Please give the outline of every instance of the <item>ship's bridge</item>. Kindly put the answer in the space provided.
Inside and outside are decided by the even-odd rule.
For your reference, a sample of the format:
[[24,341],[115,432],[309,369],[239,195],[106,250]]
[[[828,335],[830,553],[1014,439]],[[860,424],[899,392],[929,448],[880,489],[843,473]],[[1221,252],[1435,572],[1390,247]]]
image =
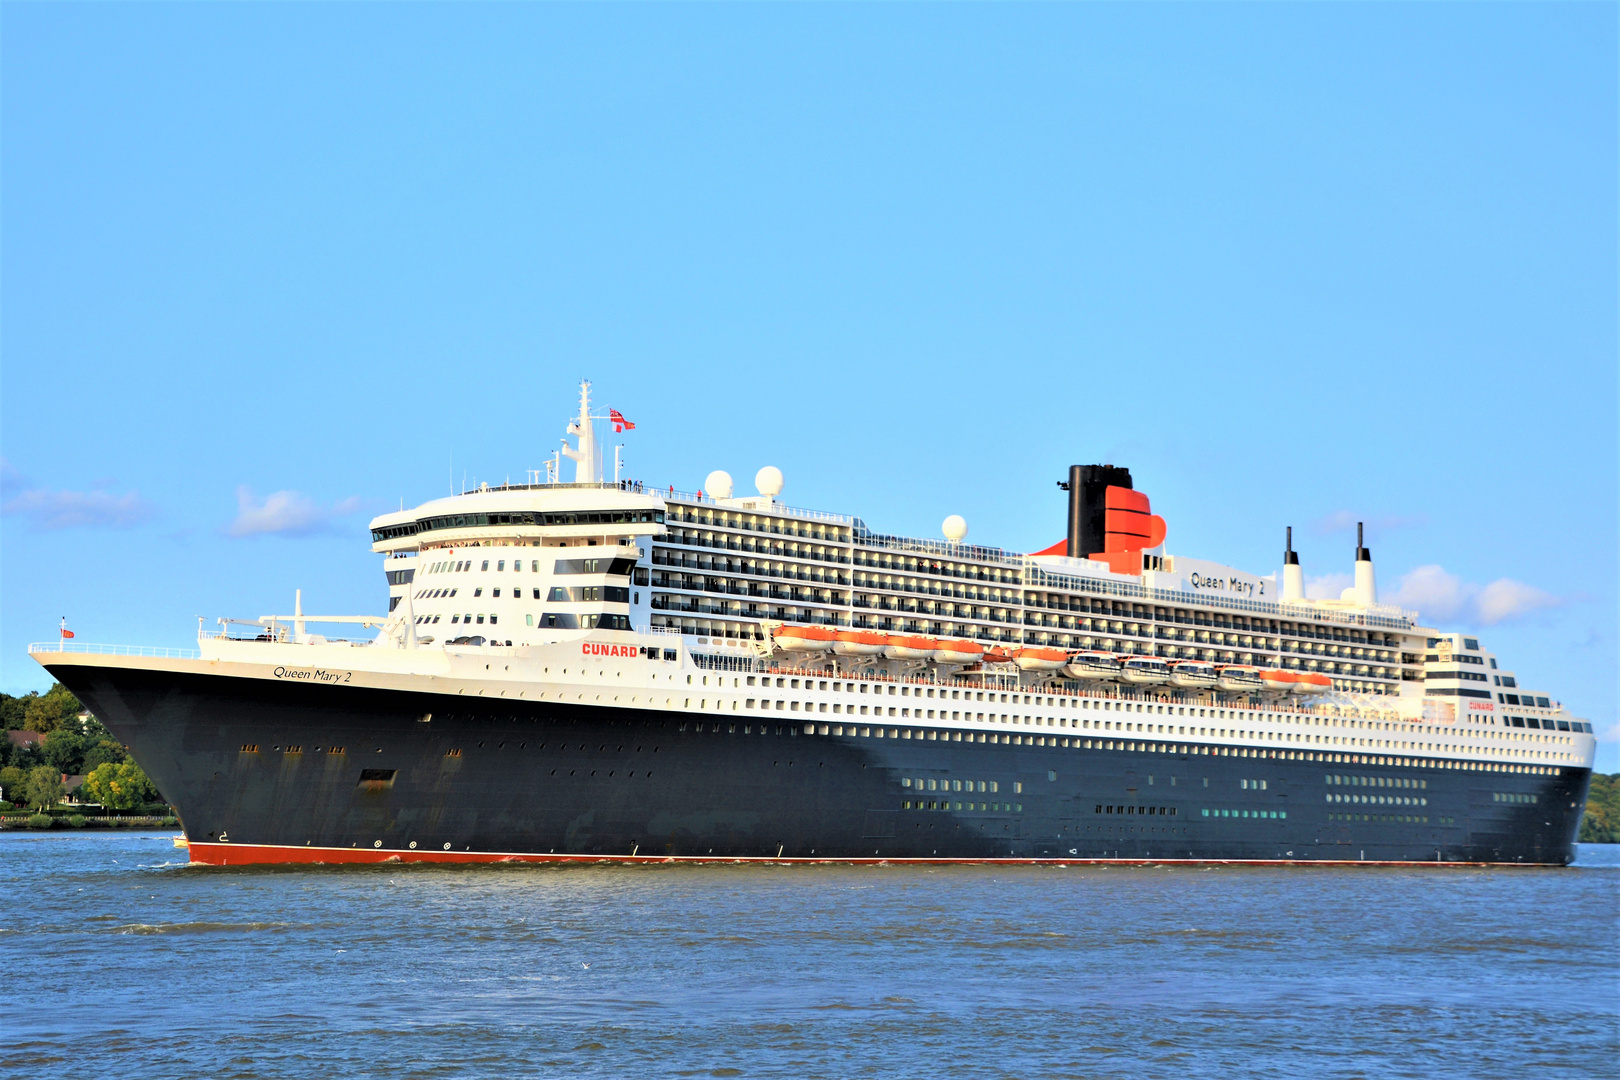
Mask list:
[[550,545],[632,543],[636,537],[663,531],[664,499],[639,490],[640,485],[630,482],[611,483],[507,485],[483,488],[423,504],[415,508],[381,515],[371,521],[373,551],[386,554],[415,551],[432,546],[454,546],[483,541]]

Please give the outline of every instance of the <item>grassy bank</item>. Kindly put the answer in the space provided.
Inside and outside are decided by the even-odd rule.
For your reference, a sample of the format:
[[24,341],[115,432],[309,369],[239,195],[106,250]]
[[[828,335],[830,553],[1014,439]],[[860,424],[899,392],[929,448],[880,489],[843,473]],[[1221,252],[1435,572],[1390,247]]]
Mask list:
[[101,828],[128,828],[177,827],[177,818],[167,813],[112,815],[102,814],[88,815],[75,812],[57,812],[49,814],[32,814],[24,812],[0,814],[0,831]]

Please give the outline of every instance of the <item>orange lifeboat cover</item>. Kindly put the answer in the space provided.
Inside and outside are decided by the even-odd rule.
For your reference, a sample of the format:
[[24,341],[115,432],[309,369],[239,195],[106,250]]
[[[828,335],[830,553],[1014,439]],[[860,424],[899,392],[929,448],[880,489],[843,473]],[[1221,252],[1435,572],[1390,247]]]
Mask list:
[[824,641],[830,642],[836,640],[837,633],[826,628],[814,626],[784,626],[775,631],[774,636],[778,638],[795,637],[805,640]]
[[855,631],[837,631],[834,636],[836,640],[854,644],[869,645],[882,645],[891,643],[892,639],[887,635],[878,632],[854,630]]

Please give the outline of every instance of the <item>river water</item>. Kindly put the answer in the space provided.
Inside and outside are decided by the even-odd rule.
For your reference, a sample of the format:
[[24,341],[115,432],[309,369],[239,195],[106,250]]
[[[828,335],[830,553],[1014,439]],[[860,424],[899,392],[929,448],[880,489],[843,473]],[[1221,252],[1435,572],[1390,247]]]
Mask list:
[[498,1077],[502,1076],[1115,1077],[1610,1077],[1620,1069],[1620,849],[1586,845],[1568,870],[1331,868],[465,867],[230,869],[191,867],[166,833],[0,835],[0,965],[9,993],[0,1009],[0,1075],[8,1077]]

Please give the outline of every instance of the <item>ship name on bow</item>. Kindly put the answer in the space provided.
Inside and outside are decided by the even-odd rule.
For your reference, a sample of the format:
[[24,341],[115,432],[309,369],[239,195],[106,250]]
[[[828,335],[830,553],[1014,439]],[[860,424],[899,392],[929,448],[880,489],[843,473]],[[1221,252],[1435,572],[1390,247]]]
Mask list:
[[279,666],[274,668],[272,673],[275,678],[298,681],[312,681],[338,684],[351,682],[353,672],[346,671],[340,672],[321,669],[298,669]]

